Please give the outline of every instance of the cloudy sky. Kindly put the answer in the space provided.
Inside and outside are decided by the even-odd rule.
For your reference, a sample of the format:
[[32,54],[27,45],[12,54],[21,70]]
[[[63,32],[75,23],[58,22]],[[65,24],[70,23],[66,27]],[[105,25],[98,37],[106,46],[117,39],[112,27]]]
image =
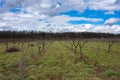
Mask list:
[[9,30],[14,31],[27,30],[31,31],[32,30],[41,31],[45,31],[50,32],[48,31],[57,32],[66,32],[70,31],[77,32],[99,32],[120,33],[120,0],[0,0],[0,30]]

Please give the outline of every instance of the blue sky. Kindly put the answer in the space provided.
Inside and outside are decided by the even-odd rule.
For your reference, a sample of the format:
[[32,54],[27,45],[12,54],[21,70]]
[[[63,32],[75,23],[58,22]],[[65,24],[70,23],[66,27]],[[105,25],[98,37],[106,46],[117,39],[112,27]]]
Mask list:
[[[66,12],[62,12],[58,15],[68,15],[72,17],[81,17],[85,16],[83,17],[96,18],[103,18],[101,19],[105,20],[100,22],[95,22],[85,21],[79,20],[73,21],[69,21],[69,23],[74,24],[83,24],[81,23],[88,24],[96,24],[94,25],[99,24],[97,25],[101,24],[99,25],[104,24],[104,21],[105,21],[110,18],[114,17],[115,18],[120,18],[120,11],[114,11],[114,14],[107,14],[106,16],[105,12],[107,11],[103,10],[98,10],[98,11],[86,9],[83,13],[79,13],[78,11],[74,10],[73,10]],[[115,24],[120,24],[120,22],[119,22]]]
[[105,12],[107,11],[104,10],[100,11],[102,10],[98,10],[98,11],[86,9],[83,13],[79,13],[78,11],[74,10],[73,10],[66,12],[61,12],[60,15],[68,15],[72,17],[74,16],[75,17],[81,17],[82,16],[92,18],[101,18],[105,20],[106,20],[112,17],[119,18],[120,18],[120,11],[114,11],[114,14],[107,14],[106,16]]
[[61,0],[0,0],[0,30],[17,30],[15,31],[24,30],[28,30],[45,31],[50,32],[48,31],[57,32],[65,32],[69,31],[76,32],[99,32],[120,33],[120,9],[119,4],[120,6],[120,0],[65,0],[67,1]]

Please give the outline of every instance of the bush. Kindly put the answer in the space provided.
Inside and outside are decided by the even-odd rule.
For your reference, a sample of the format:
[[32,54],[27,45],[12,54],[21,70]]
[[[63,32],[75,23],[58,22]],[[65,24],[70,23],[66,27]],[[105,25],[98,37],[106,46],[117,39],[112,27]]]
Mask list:
[[11,47],[7,49],[6,52],[12,53],[13,52],[19,52],[20,50],[16,47]]
[[29,44],[30,47],[33,47],[35,45],[33,44]]
[[116,71],[111,70],[107,70],[106,72],[105,70],[105,74],[110,77],[111,76],[120,76],[120,73]]

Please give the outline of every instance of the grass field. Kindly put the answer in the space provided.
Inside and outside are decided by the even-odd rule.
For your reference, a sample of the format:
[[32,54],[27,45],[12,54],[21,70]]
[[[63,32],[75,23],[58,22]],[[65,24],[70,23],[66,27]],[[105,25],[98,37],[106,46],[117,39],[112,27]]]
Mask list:
[[[20,51],[11,53],[6,52],[6,46],[4,43],[0,43],[0,80],[20,80],[20,76],[21,74],[24,79],[25,80],[120,80],[120,43],[118,42],[114,43],[112,47],[111,46],[111,50],[109,53],[107,52],[108,46],[108,42],[104,42],[90,41],[85,44],[83,48],[82,46],[82,57],[79,55],[81,55],[79,52],[79,46],[77,49],[77,53],[75,53],[73,49],[69,48],[71,47],[71,42],[69,41],[47,41],[46,45],[44,49],[42,49],[41,45],[39,45],[41,50],[40,51],[38,46],[36,46],[40,43],[34,42],[26,42],[23,46],[21,41],[20,45],[18,46],[18,43],[8,43],[9,47],[8,45],[9,48],[14,46],[18,47],[19,47]],[[21,66],[20,62],[22,62],[22,66]],[[32,44],[32,46],[29,45]]]

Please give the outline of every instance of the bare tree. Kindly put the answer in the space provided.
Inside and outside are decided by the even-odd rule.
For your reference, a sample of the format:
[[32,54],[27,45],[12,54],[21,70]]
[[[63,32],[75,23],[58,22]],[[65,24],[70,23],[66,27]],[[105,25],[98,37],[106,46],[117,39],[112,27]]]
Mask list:
[[72,41],[71,44],[73,50],[74,48],[75,54],[78,52],[77,48],[78,49],[79,48],[79,52],[81,55],[82,57],[82,50],[85,45],[88,41],[85,40],[75,39],[70,40]]
[[40,54],[41,50],[41,44],[39,43],[36,44],[37,46]]
[[72,39],[71,46],[73,50],[74,48],[74,52],[76,55],[77,51],[77,50],[79,42],[80,41]]
[[87,42],[88,41],[82,41],[84,42],[79,42],[78,44],[80,53],[82,57],[82,50],[85,45]]
[[7,51],[9,47],[9,43],[7,42],[3,43],[6,45],[6,49]]
[[115,40],[113,39],[109,39],[108,42],[108,48],[107,52],[110,53],[111,52],[111,48],[115,42]]
[[22,51],[24,49],[25,43],[23,41],[21,45],[22,47]]
[[46,41],[43,41],[41,42],[42,46],[43,51],[44,50],[46,45]]
[[93,58],[94,65],[97,61],[97,58],[101,49],[99,48],[94,49],[96,50],[95,55]]

